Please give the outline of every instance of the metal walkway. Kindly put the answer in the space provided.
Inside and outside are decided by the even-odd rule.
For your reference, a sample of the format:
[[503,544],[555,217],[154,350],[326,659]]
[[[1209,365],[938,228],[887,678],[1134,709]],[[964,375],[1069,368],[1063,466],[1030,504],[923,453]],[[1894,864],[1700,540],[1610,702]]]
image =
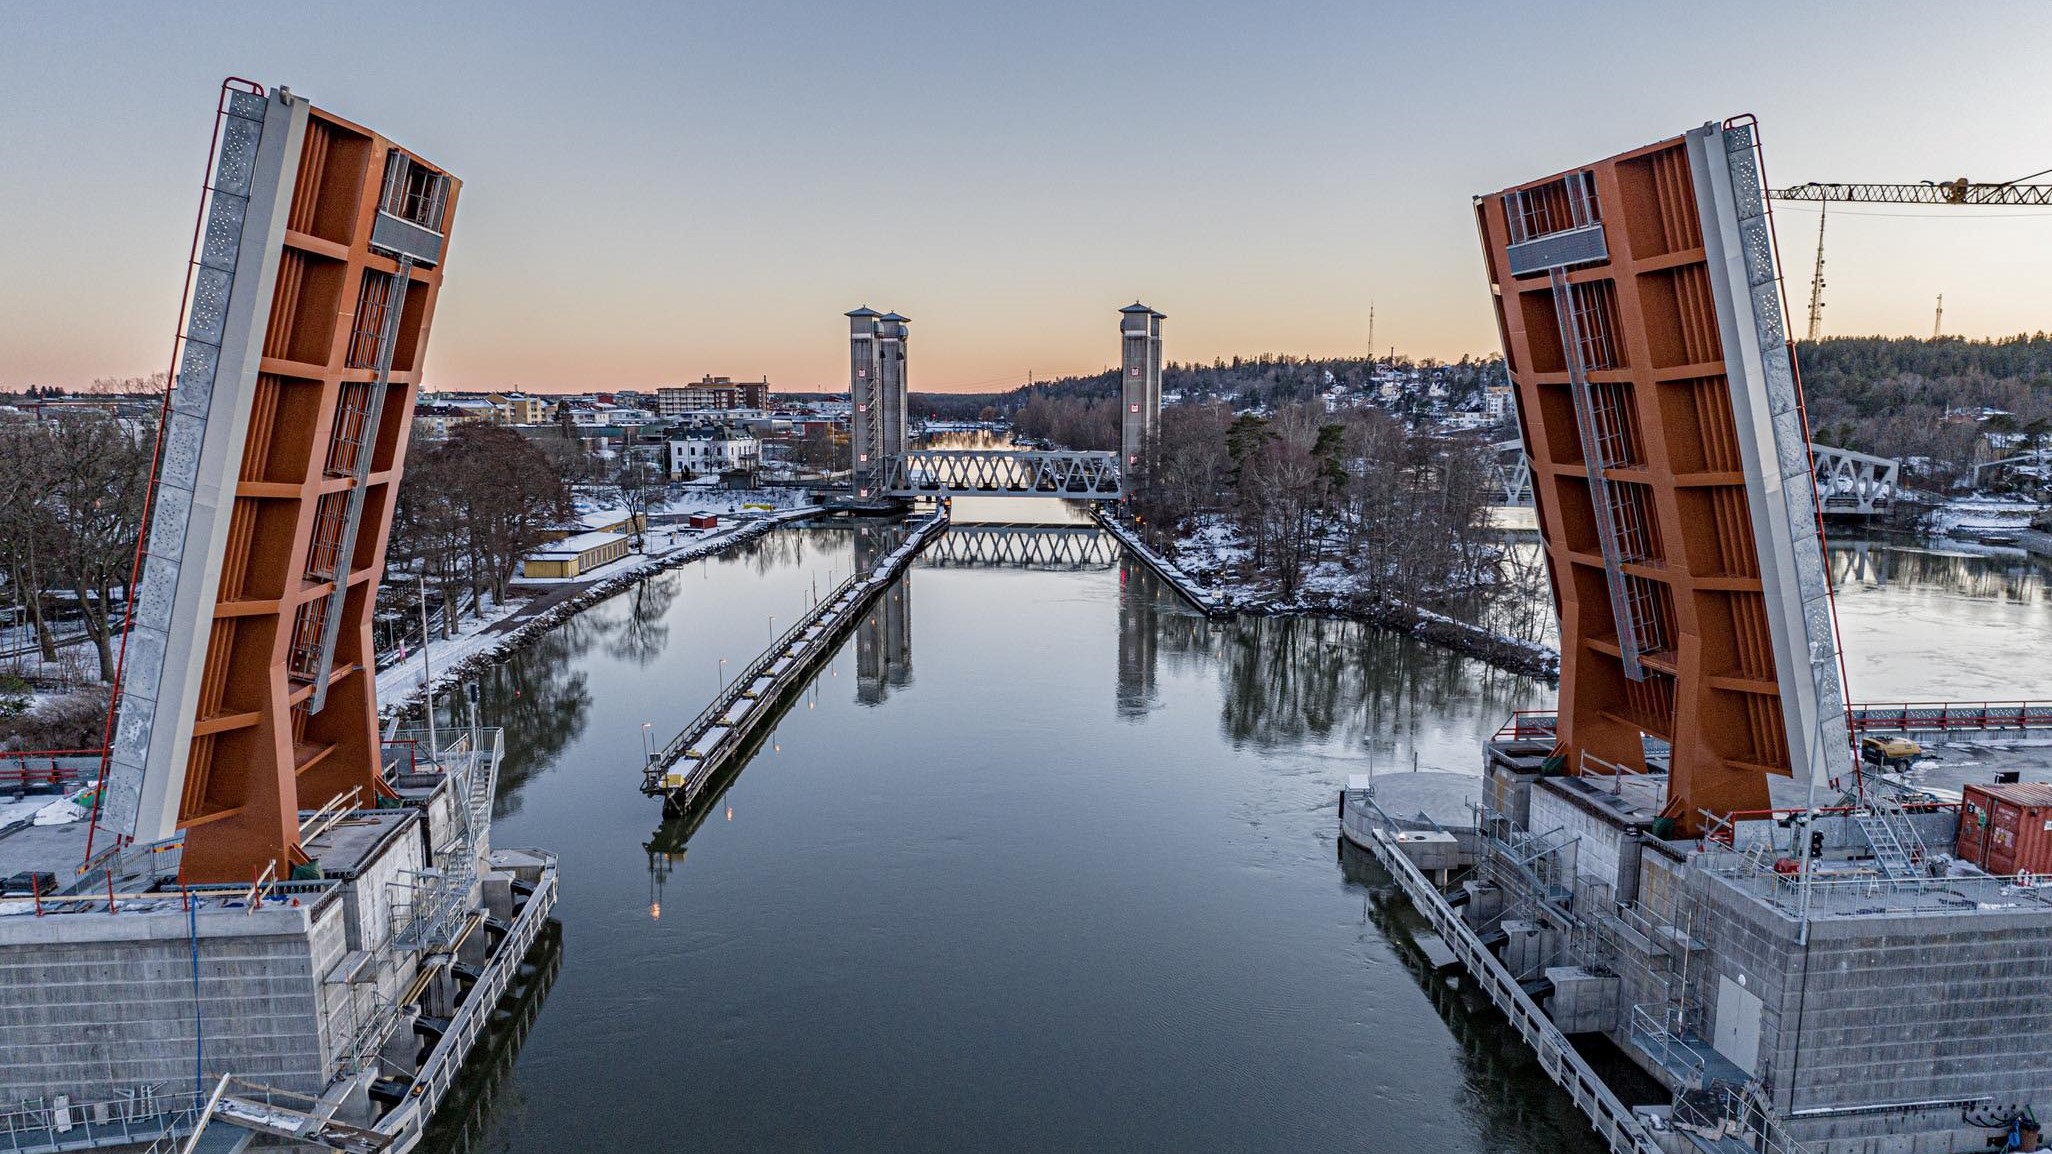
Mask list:
[[938,512],[919,523],[906,540],[869,570],[852,575],[733,677],[720,694],[644,767],[643,793],[664,796],[666,813],[683,813],[736,751],[741,750],[762,719],[773,714],[772,703],[828,653],[847,627],[853,624],[863,611],[948,524],[945,513]]
[[1366,847],[1399,884],[1407,897],[1532,1049],[1546,1074],[1570,1096],[1614,1154],[1661,1154],[1662,1148],[1646,1127],[1591,1068],[1505,966],[1430,881],[1393,842],[1397,826],[1356,790],[1347,790],[1341,802],[1343,830],[1349,841]]

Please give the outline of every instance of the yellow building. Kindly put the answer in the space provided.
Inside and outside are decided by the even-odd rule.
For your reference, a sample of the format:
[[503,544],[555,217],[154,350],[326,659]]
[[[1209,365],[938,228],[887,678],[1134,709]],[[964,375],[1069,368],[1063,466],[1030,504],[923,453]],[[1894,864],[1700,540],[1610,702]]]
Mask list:
[[608,532],[587,532],[570,537],[532,552],[523,559],[521,576],[530,579],[554,579],[575,578],[628,555],[630,539],[624,534]]
[[515,425],[537,425],[545,423],[548,405],[542,398],[517,392],[489,394],[488,399],[496,411],[499,423]]

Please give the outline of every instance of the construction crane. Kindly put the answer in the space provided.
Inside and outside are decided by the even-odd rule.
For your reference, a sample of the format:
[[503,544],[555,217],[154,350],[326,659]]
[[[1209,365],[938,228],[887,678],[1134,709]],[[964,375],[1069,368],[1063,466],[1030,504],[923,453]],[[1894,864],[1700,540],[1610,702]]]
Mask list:
[[2048,170],[2012,181],[1996,183],[1975,183],[1963,177],[1952,181],[1905,184],[1865,183],[1851,184],[1814,182],[1795,187],[1767,190],[1769,199],[1820,203],[1819,233],[1808,315],[1807,340],[1819,339],[1823,306],[1825,217],[1829,203],[1858,203],[1965,206],[1970,207],[2052,207],[2052,185],[2022,183],[2052,172]]

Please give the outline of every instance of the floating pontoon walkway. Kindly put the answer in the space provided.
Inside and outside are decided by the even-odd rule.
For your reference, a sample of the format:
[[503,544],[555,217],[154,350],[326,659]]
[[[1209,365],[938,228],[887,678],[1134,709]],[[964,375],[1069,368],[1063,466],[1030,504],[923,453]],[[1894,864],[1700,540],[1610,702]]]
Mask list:
[[852,575],[738,673],[713,702],[650,761],[644,770],[643,793],[664,798],[666,814],[683,814],[734,753],[745,748],[754,728],[775,715],[774,703],[804,680],[872,602],[909,564],[923,548],[947,529],[947,514],[938,511],[916,525],[906,541],[868,571]]

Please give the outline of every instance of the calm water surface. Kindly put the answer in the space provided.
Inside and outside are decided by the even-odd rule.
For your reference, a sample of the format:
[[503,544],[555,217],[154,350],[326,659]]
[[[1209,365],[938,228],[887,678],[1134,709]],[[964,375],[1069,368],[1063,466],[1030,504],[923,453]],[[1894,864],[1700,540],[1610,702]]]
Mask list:
[[[1364,766],[1475,771],[1478,742],[1513,709],[1550,704],[1549,689],[1354,624],[1278,618],[1215,624],[1190,613],[1141,569],[1036,570],[917,567],[808,688],[744,772],[700,817],[669,823],[637,789],[644,723],[665,740],[717,690],[721,656],[738,665],[853,563],[847,529],[786,530],[742,551],[675,571],[590,610],[487,678],[484,713],[509,728],[496,843],[552,847],[563,861],[561,969],[525,1044],[469,1078],[475,1105],[445,1112],[437,1149],[511,1151],[778,1148],[809,1150],[1083,1149],[1594,1151],[1598,1144],[1493,1013],[1421,974],[1406,911],[1380,901],[1373,864],[1337,853],[1334,792]],[[1884,581],[1851,575],[1852,553],[1839,555],[1857,698],[1917,693],[1869,672],[1895,668],[1875,644],[1945,647],[1948,631],[1984,628],[2000,653],[2021,656],[2048,612],[2041,578],[2008,562],[1880,549]],[[1980,668],[1979,659],[1937,656],[1943,670]]]

